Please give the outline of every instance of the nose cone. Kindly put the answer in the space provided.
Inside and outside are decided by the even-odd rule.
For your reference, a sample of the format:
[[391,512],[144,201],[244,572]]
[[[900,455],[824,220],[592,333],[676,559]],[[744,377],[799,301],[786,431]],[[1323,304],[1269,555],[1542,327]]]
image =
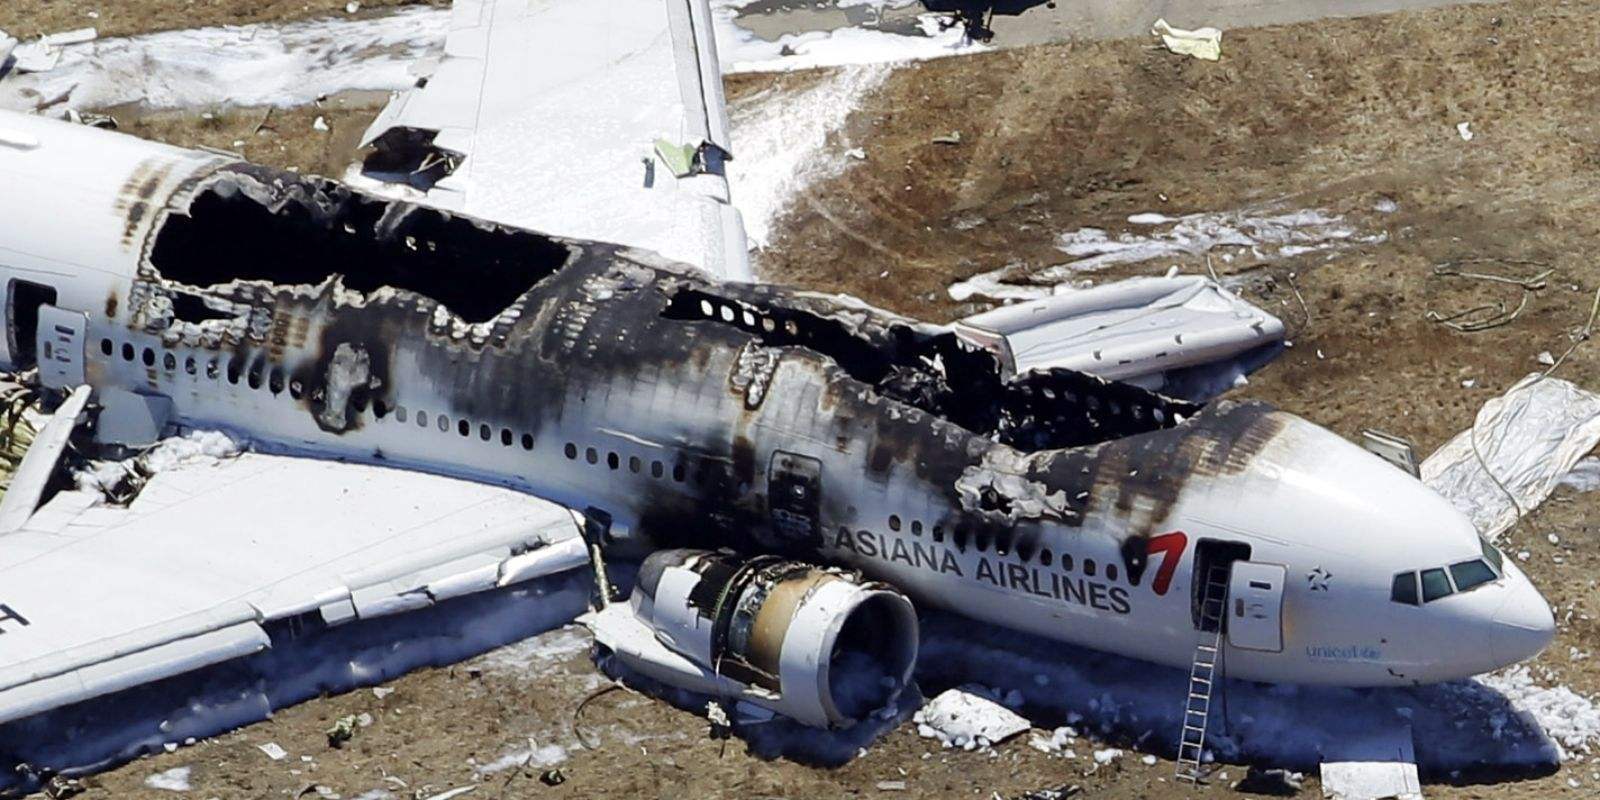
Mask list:
[[1511,590],[1492,616],[1493,625],[1489,635],[1489,647],[1496,660],[1504,666],[1532,658],[1540,653],[1553,639],[1555,628],[1553,615],[1547,602],[1516,567],[1508,563],[1505,567]]

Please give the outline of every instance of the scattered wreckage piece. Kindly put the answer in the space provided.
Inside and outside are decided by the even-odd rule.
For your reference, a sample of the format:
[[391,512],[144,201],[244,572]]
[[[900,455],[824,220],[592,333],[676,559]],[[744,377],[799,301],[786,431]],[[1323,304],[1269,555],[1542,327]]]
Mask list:
[[1331,800],[1422,800],[1423,796],[1415,757],[1411,728],[1407,725],[1399,725],[1386,730],[1376,730],[1363,737],[1353,737],[1331,744],[1321,765],[1320,776],[1323,796]]
[[936,697],[919,711],[915,717],[919,734],[926,738],[937,738],[947,747],[969,750],[986,748],[1011,738],[1030,729],[1031,723],[1005,706],[980,694],[981,687],[970,686],[947,690]]
[[1204,27],[1192,30],[1176,28],[1167,23],[1165,19],[1159,19],[1152,25],[1151,34],[1159,37],[1166,49],[1175,54],[1190,56],[1199,60],[1218,61],[1221,56],[1221,47],[1222,31],[1214,27]]
[[1600,444],[1600,396],[1565,380],[1534,372],[1516,383],[1504,395],[1487,401],[1476,416],[1473,426],[1455,436],[1421,463],[1422,481],[1468,515],[1485,537],[1493,541],[1546,499],[1579,460]]
[[1203,275],[1135,278],[992,309],[952,324],[958,336],[995,354],[1010,375],[1046,371],[1053,368],[1079,371],[1194,400],[1207,400],[1231,387],[1237,379],[1266,364],[1281,351],[1286,326],[1277,318],[1255,306]]
[[630,601],[613,603],[578,620],[592,631],[598,645],[630,669],[676,689],[738,701],[734,710],[740,719],[761,721],[776,713],[814,727],[845,728],[892,707],[910,681],[917,654],[917,617],[905,595],[883,584],[865,582],[853,573],[769,557],[746,560],[728,553],[694,550],[661,550],[644,560]]
[[94,41],[98,36],[97,30],[91,27],[67,31],[46,35],[37,40],[23,44],[17,44],[12,54],[15,60],[14,67],[18,72],[44,72],[52,69],[60,63],[65,47]]
[[74,389],[34,439],[0,501],[0,536],[14,532],[23,526],[43,501],[47,486],[57,473],[57,468],[91,394],[91,386],[81,385]]

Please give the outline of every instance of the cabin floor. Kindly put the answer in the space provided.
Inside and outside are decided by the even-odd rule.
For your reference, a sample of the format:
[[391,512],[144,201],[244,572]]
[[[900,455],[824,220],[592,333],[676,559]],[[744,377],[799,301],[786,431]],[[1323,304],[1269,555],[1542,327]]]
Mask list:
[[[1057,237],[1084,227],[1148,234],[1130,215],[1321,209],[1351,232],[1332,245],[1272,260],[1215,249],[1211,267],[1244,278],[1245,296],[1283,317],[1294,346],[1233,395],[1267,400],[1350,437],[1369,426],[1412,438],[1423,455],[1469,424],[1482,404],[1566,349],[1589,316],[1600,273],[1593,261],[1600,224],[1600,1],[1512,2],[1227,32],[1220,64],[1179,58],[1140,40],[1059,44],[909,65],[896,71],[858,110],[836,147],[864,154],[839,176],[813,185],[780,221],[758,267],[767,279],[853,294],[900,312],[943,321],[987,307],[949,299],[950,283],[1017,262],[1023,272],[1067,261]],[[556,632],[539,680],[478,662],[408,674],[381,700],[368,689],[304,703],[257,725],[89,778],[87,797],[167,797],[145,779],[170,768],[192,765],[190,797],[315,797],[318,785],[349,798],[377,788],[416,798],[473,782],[474,770],[528,744],[529,731],[570,740],[574,710],[598,685],[582,633]],[[946,750],[905,724],[837,770],[756,759],[740,741],[711,741],[702,717],[615,692],[586,706],[583,725],[602,732],[597,749],[569,748],[558,787],[541,783],[539,759],[484,777],[470,797],[894,797],[879,781],[901,781],[914,796],[990,798],[1073,782],[1094,798],[1182,797],[1166,757],[1147,765],[1135,751],[1097,770],[1085,740],[1072,760],[1037,752],[1021,737],[985,754]],[[1600,696],[1600,540],[1600,494],[1562,490],[1504,539],[1503,546],[1557,607],[1558,639],[1533,665],[1538,682]],[[312,110],[241,109],[196,113],[118,114],[125,131],[179,144],[223,147],[271,165],[337,174],[377,102],[359,98]],[[11,0],[0,7],[0,27],[21,34],[93,24],[82,12],[98,8],[107,33],[342,11],[343,2],[199,2],[172,18],[170,0]],[[1582,755],[1547,777],[1465,785],[1428,784],[1430,798],[1600,797],[1600,765]],[[1425,317],[1499,302],[1515,309],[1524,290],[1507,284],[1434,275],[1435,265],[1454,261],[1468,270],[1518,278],[1552,271],[1516,318],[1480,333],[1456,333]],[[1206,254],[1190,251],[1079,276],[1095,279],[1207,269]],[[1580,344],[1555,375],[1600,389],[1600,340]],[[730,79],[730,101],[812,85],[815,74]],[[325,730],[342,716],[362,713],[374,719],[340,750],[327,747]],[[281,744],[292,756],[273,762],[255,746]],[[332,132],[313,130],[316,116],[326,116]],[[1314,775],[1301,796],[1320,796]],[[933,143],[959,130],[959,145]]]

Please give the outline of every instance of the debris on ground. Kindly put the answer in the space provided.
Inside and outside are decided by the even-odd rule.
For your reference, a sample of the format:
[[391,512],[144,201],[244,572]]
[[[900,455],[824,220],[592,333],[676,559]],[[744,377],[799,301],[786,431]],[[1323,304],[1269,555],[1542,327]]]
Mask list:
[[1289,797],[1297,795],[1303,788],[1303,774],[1280,768],[1263,769],[1251,767],[1243,778],[1231,787],[1236,791],[1246,793],[1273,796]]
[[1456,129],[1457,133],[1464,142],[1471,142],[1476,134],[1470,129],[1470,121],[1464,121],[1457,124]]
[[959,130],[943,135],[932,136],[931,143],[951,146],[960,145],[963,141],[961,132]]
[[907,787],[907,782],[903,780],[886,780],[884,781],[878,781],[874,787],[880,791],[905,791]]
[[1174,28],[1163,19],[1158,19],[1153,25],[1151,33],[1161,38],[1164,45],[1170,52],[1203,60],[1216,61],[1220,60],[1222,31],[1213,27],[1204,27],[1192,30]]
[[1063,784],[1057,787],[1027,791],[1020,795],[1016,796],[1015,800],[1062,800],[1079,795],[1081,791],[1081,787],[1075,784]]
[[281,746],[274,742],[270,742],[260,745],[256,747],[269,758],[274,761],[281,760],[286,757],[287,753]]
[[35,41],[15,46],[12,55],[15,59],[14,68],[20,72],[44,72],[54,68],[61,61],[64,47],[91,42],[99,37],[95,28],[83,28],[46,35]]
[[328,746],[337,749],[342,747],[344,743],[352,739],[358,726],[358,719],[356,715],[347,715],[337,720],[326,732]]
[[1471,427],[1448,441],[1421,464],[1422,480],[1468,516],[1481,533],[1492,541],[1544,501],[1574,466],[1600,442],[1600,394],[1589,392],[1568,381],[1535,373],[1525,377],[1504,394],[1485,403]]
[[171,769],[148,776],[144,783],[148,788],[177,792],[187,792],[190,788],[191,767],[184,766]]
[[541,782],[548,786],[557,786],[566,782],[567,778],[563,770],[559,768],[550,768],[541,773],[539,778]]
[[1032,726],[1028,721],[1004,706],[973,691],[983,691],[981,687],[967,686],[945,691],[915,714],[914,719],[920,736],[940,740],[944,746],[970,750],[986,748],[1026,731]]

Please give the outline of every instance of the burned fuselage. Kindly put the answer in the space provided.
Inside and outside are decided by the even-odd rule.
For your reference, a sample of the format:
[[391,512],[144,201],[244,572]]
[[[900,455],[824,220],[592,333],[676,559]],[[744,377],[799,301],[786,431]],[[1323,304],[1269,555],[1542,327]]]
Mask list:
[[[1247,559],[1295,566],[1305,553],[1296,536],[1323,534],[1338,517],[1370,528],[1413,527],[1444,504],[1405,475],[1369,472],[1369,456],[1318,427],[1258,404],[1221,403],[1203,410],[1133,387],[1063,370],[1007,379],[991,355],[961,343],[948,329],[899,317],[854,300],[770,286],[722,283],[639,250],[546,236],[359,194],[340,184],[119,138],[104,146],[129,162],[117,184],[85,169],[82,181],[104,181],[116,199],[82,224],[108,233],[81,253],[64,244],[57,262],[96,265],[73,273],[50,305],[81,311],[82,364],[72,364],[109,404],[119,391],[170,399],[170,423],[231,429],[270,449],[317,457],[371,461],[505,485],[606,518],[613,548],[636,554],[663,547],[724,548],[852,567],[905,590],[914,600],[1060,640],[1166,663],[1186,664],[1193,648],[1195,595],[1211,562]],[[1279,581],[1285,623],[1229,661],[1234,676],[1358,684],[1403,682],[1382,658],[1329,666],[1297,652],[1301,637],[1372,638],[1344,607],[1322,606]],[[1377,605],[1388,602],[1387,567],[1340,586]],[[1350,489],[1404,499],[1406,518],[1350,502]],[[1470,528],[1447,536],[1449,548],[1477,550]],[[1332,491],[1325,476],[1353,469],[1365,476]]]

